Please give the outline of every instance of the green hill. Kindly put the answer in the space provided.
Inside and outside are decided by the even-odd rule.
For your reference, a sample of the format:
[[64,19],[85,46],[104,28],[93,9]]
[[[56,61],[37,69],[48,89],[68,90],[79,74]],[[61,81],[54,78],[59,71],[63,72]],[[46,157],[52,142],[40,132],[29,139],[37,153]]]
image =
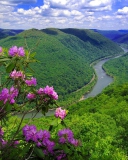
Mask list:
[[[82,87],[88,83],[91,79],[93,75],[93,70],[90,66],[91,62],[104,57],[108,56],[112,56],[116,54],[121,54],[122,50],[119,46],[99,34],[89,30],[78,30],[73,29],[73,32],[80,33],[81,36],[84,35],[84,39],[74,34],[65,33],[57,29],[52,28],[50,29],[45,29],[41,30],[33,29],[27,30],[18,34],[14,36],[10,36],[6,38],[0,40],[0,45],[3,47],[10,47],[14,45],[20,46],[24,46],[26,49],[30,49],[34,48],[34,52],[36,52],[36,58],[41,62],[36,64],[32,65],[33,70],[35,71],[34,76],[37,77],[38,85],[43,87],[47,85],[53,85],[55,89],[59,94],[60,99]],[[26,39],[28,48],[26,48],[24,36]]]
[[121,51],[117,46],[117,44],[116,44],[110,40],[98,33],[91,30],[85,29],[74,29],[68,28],[70,29],[61,29],[61,31],[62,31],[69,34],[74,35],[80,39],[85,42],[86,46],[90,52],[94,54],[88,54],[90,60],[94,61],[94,60],[105,57],[106,56],[111,56],[117,53],[117,54]]

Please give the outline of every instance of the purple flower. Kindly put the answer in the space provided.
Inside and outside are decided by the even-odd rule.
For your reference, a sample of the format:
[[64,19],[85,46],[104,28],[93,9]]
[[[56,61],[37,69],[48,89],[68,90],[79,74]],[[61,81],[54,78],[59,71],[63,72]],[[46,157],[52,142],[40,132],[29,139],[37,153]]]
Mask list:
[[18,56],[24,56],[25,54],[23,47],[19,47],[18,52]]
[[18,47],[17,46],[13,46],[13,47],[9,49],[9,55],[13,57],[14,56],[18,54]]
[[58,152],[57,150],[55,154],[57,155],[56,160],[60,160],[66,158],[66,155],[63,150],[58,150]]
[[7,141],[3,140],[5,139],[0,138],[0,146],[5,147],[5,146],[7,143]]
[[14,80],[16,79],[20,79],[24,80],[25,76],[22,71],[17,71],[15,70],[10,73],[10,77]]
[[33,86],[31,85],[35,86],[37,85],[37,83],[36,78],[33,78],[33,77],[29,80],[25,80],[25,83],[29,86]]
[[22,128],[23,134],[25,137],[26,141],[33,140],[31,141],[37,142],[37,135],[36,137],[37,130],[35,126],[33,125],[30,126],[26,125]]
[[10,104],[16,103],[15,102],[14,98],[18,96],[18,89],[13,87],[13,85],[10,89],[10,96],[9,94]]
[[40,94],[38,95],[43,94],[43,88],[39,88],[39,90],[37,90],[37,93]]
[[48,95],[55,100],[59,99],[58,98],[58,96],[56,92],[55,92],[53,87],[49,87],[48,85],[43,89],[43,93],[47,95]]
[[61,107],[60,107],[56,109],[55,113],[55,117],[57,117],[58,119],[58,117],[62,119],[63,120],[66,116],[66,110],[61,109]]
[[16,46],[14,46],[10,48],[9,51],[9,55],[13,57],[15,56],[19,56],[20,57],[25,55],[25,53],[23,47],[19,47],[19,48]]
[[4,105],[8,100],[9,96],[9,90],[6,88],[5,88],[1,91],[0,96],[0,101],[4,101]]
[[78,140],[73,138],[70,142],[71,144],[77,147],[78,145],[79,147],[79,141]]
[[61,130],[58,132],[59,140],[60,143],[64,143],[69,142],[70,144],[72,140],[74,135],[73,136],[73,132],[69,129],[64,129],[62,130]]
[[3,50],[1,46],[0,49],[0,55],[2,55]]
[[29,125],[25,125],[22,129],[23,134],[25,137],[25,139],[28,143],[28,141],[32,141],[36,143],[35,144],[39,147],[43,147],[43,152],[48,153],[49,153],[53,154],[53,150],[55,145],[55,143],[49,139],[50,137],[50,133],[48,131],[44,130],[37,131],[36,127],[34,125],[30,125],[29,127]]
[[49,139],[50,137],[50,133],[46,130],[41,131],[43,130],[41,130],[37,132],[37,136],[39,140]]
[[42,143],[46,148],[49,153],[53,153],[53,149],[55,145],[55,143],[54,142],[49,140],[50,139],[44,139]]
[[11,104],[15,103],[15,102],[14,98],[18,96],[18,89],[17,89],[12,86],[10,89],[5,88],[1,91],[0,96],[0,101],[3,101],[4,103],[5,104],[8,100],[10,103]]
[[31,100],[36,98],[36,95],[33,93],[28,93],[27,96],[27,98]]

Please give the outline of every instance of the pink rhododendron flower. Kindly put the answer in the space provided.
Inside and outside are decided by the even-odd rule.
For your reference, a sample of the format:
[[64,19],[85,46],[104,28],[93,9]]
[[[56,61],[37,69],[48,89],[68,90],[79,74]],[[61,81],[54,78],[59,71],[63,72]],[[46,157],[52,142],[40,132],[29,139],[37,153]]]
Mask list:
[[55,100],[59,99],[58,98],[58,96],[56,92],[55,92],[53,87],[49,87],[48,85],[43,89],[43,93],[48,95]]
[[62,119],[63,120],[66,116],[66,110],[64,109],[65,110],[61,109],[61,107],[60,107],[56,109],[55,113],[55,117],[57,117],[58,119],[58,117]]
[[37,93],[40,94],[38,95],[43,94],[43,88],[39,88],[41,89],[37,90]]
[[29,86],[36,86],[37,84],[36,78],[33,78],[33,77],[29,80],[25,80],[25,83]]
[[5,104],[8,100],[10,103],[11,104],[15,103],[15,102],[14,98],[18,96],[18,89],[13,87],[13,86],[9,89],[5,88],[1,91],[0,96],[0,101],[3,101],[4,103]]
[[18,52],[18,56],[24,56],[25,54],[23,47],[19,47]]
[[20,79],[24,80],[25,76],[22,71],[17,71],[15,70],[10,73],[10,77],[14,80],[16,79]]
[[4,52],[3,51],[2,47],[0,47],[0,53]]
[[27,98],[31,100],[32,99],[36,98],[36,95],[33,93],[28,93],[27,96]]
[[23,47],[19,47],[19,48],[16,46],[14,46],[10,48],[9,51],[9,55],[13,57],[13,56],[17,56],[16,55],[20,57],[25,55],[25,53]]

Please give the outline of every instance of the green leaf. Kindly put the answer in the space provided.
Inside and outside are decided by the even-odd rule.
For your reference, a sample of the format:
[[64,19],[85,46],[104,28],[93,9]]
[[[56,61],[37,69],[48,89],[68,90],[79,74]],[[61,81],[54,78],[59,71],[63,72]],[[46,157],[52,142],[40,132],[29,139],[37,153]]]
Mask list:
[[8,58],[0,58],[0,62],[3,62],[11,60]]
[[39,158],[44,158],[44,155],[42,149],[35,147],[34,151]]
[[30,145],[32,144],[27,144],[23,149],[21,153],[19,154],[21,155],[25,155],[30,149]]
[[35,57],[36,53],[34,53],[36,52],[32,53],[31,52],[30,57]]
[[6,110],[7,112],[11,111],[12,107],[12,105],[7,102],[6,106]]
[[15,63],[11,63],[7,66],[6,71],[8,73],[10,73],[14,68],[15,67]]
[[61,124],[66,127],[67,127],[63,120],[62,119]]

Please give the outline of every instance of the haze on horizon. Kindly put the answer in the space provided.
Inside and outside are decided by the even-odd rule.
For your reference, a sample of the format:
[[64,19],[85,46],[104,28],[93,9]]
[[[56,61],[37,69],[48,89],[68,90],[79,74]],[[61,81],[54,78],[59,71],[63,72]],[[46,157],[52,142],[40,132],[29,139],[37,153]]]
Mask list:
[[73,0],[1,0],[0,3],[0,28],[7,29],[28,29],[35,28],[39,29],[48,28],[77,28],[92,29],[111,30],[128,29],[128,0]]

